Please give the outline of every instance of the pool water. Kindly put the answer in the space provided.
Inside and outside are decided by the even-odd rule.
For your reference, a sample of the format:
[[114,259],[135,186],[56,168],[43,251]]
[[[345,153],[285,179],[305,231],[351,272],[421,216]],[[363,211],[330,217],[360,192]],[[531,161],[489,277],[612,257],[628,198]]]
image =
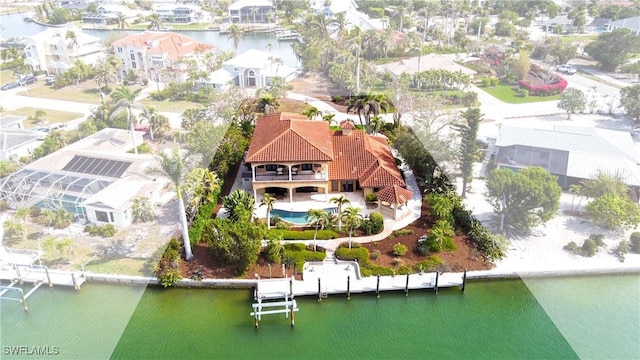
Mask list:
[[49,199],[38,202],[35,206],[43,209],[47,209],[54,210],[58,208],[59,204],[69,212],[80,216],[84,216],[84,210],[79,204],[83,202],[85,199],[66,194],[58,199]]
[[[283,220],[287,222],[295,224],[302,225],[308,224],[307,217],[307,212],[299,212],[276,209],[271,210],[271,216],[277,216]],[[337,213],[337,208],[329,208],[323,209],[331,214]]]

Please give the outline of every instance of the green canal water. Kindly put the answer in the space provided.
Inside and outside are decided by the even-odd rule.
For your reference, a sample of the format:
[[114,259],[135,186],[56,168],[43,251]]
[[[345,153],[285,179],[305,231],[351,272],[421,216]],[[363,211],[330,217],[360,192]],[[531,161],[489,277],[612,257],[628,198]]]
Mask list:
[[438,295],[425,291],[413,291],[406,298],[403,293],[383,293],[379,300],[372,294],[360,294],[347,301],[343,296],[332,296],[320,302],[312,298],[297,298],[300,311],[296,313],[296,326],[292,329],[284,315],[264,316],[259,329],[255,330],[250,315],[251,293],[247,290],[166,289],[110,286],[86,283],[80,291],[40,288],[28,301],[30,312],[24,313],[19,303],[5,301],[1,303],[1,327],[2,359],[35,358],[27,353],[12,355],[7,353],[15,346],[39,346],[57,350],[57,354],[40,358],[152,359],[163,358],[246,359],[295,358],[371,359],[375,358],[532,359],[551,358],[640,359],[640,278],[635,275],[610,276],[471,282],[463,295],[458,289],[441,290]]

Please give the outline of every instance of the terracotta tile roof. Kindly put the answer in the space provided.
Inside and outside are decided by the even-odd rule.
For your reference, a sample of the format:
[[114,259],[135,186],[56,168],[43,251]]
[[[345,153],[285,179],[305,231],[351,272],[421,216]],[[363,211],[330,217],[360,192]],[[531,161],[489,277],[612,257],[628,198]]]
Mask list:
[[[146,54],[165,54],[168,59],[177,60],[184,56],[190,55],[199,51],[206,51],[214,48],[211,45],[199,42],[190,37],[180,34],[172,32],[152,32],[146,31],[142,33],[130,35],[114,42],[112,46],[116,47],[131,46],[138,48],[146,48]],[[149,43],[153,44],[151,47]]]
[[395,160],[385,138],[368,135],[362,130],[352,130],[351,135],[343,135],[341,131],[336,131],[332,133],[334,153],[334,160],[329,166],[329,180],[341,180],[358,179],[362,187],[384,187],[396,185],[405,186],[401,175],[395,164]]
[[334,156],[328,122],[322,121],[309,121],[306,116],[293,113],[277,113],[264,116],[257,121],[252,141],[247,154],[246,163],[259,162],[276,162],[313,161],[331,161]]
[[413,193],[409,190],[396,185],[386,187],[376,193],[378,200],[393,204],[403,204],[413,197]]
[[342,129],[355,129],[355,124],[350,120],[342,120],[344,121],[340,122],[339,127]]

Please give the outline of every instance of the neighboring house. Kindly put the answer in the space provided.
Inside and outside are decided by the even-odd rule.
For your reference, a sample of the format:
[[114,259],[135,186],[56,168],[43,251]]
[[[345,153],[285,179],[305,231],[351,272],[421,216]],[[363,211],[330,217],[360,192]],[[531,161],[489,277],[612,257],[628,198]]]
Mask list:
[[0,159],[2,161],[19,159],[21,157],[30,155],[34,149],[38,147],[42,142],[38,140],[42,138],[42,134],[38,132],[21,128],[13,127],[2,127],[0,130]]
[[560,27],[563,33],[571,31],[573,28],[573,20],[568,18],[567,15],[560,15],[562,16],[557,16],[551,19],[547,20],[543,26],[545,27],[547,31],[553,31],[555,27]]
[[534,166],[542,167],[552,174],[557,176],[559,185],[565,189],[586,179],[592,179],[600,172],[612,175],[619,175],[627,185],[634,187],[640,187],[640,161],[630,134],[626,132],[583,127],[565,126],[556,125],[552,130],[548,130],[503,126],[495,143],[496,150],[495,163],[499,168],[509,168],[514,170]]
[[199,42],[188,36],[172,32],[144,32],[130,35],[114,42],[112,46],[115,56],[121,59],[122,65],[121,71],[124,75],[130,70],[143,75],[150,79],[158,80],[162,82],[183,82],[187,80],[186,66],[183,62],[189,58],[202,56],[214,48],[210,45]]
[[607,31],[612,31],[618,29],[624,28],[630,30],[637,35],[640,35],[640,16],[635,16],[637,17],[633,17],[620,20],[611,22],[607,24]]
[[405,183],[401,174],[397,167],[389,145],[384,137],[368,135],[362,130],[356,130],[354,123],[348,120],[341,123],[341,130],[335,131],[330,130],[328,122],[308,120],[305,116],[292,113],[275,113],[258,118],[253,138],[244,162],[251,168],[251,179],[255,198],[269,192],[292,202],[296,194],[324,194],[325,201],[329,201],[329,193],[350,192],[362,191],[363,195],[377,192],[391,186],[405,187]]
[[[58,74],[70,69],[77,60],[89,65],[95,64],[103,55],[103,48],[100,38],[86,34],[82,29],[72,26],[66,27],[50,28],[42,32],[26,37],[24,41],[25,45],[24,53],[25,55],[25,64],[30,66],[35,71],[46,71],[51,74]],[[74,43],[66,37],[68,31],[74,32],[77,41]]]
[[412,74],[429,70],[446,70],[452,72],[460,72],[467,75],[474,76],[477,72],[454,62],[454,61],[447,57],[439,54],[432,53],[425,55],[402,59],[402,60],[386,64],[381,66],[383,70],[390,73],[395,79],[403,74]]
[[241,87],[253,87],[258,88],[267,87],[271,85],[275,77],[283,78],[287,82],[296,77],[298,73],[298,69],[283,65],[278,64],[272,54],[255,49],[251,49],[223,63],[223,67],[211,73],[209,77],[203,83],[213,87],[218,90],[223,90],[231,83]]
[[610,18],[596,18],[588,25],[587,26],[587,30],[592,31],[600,32],[608,30],[607,29],[607,27],[611,20]]
[[84,23],[101,24],[99,25],[116,24],[118,21],[120,13],[124,14],[126,19],[131,19],[136,17],[139,12],[133,10],[126,6],[122,5],[103,4],[97,7],[96,13],[91,13],[84,15],[82,19]]
[[266,23],[275,19],[275,8],[272,2],[268,0],[239,0],[230,5],[228,9],[230,19],[232,23]]
[[354,0],[348,0],[332,1],[327,5],[326,0],[310,0],[310,9],[317,14],[323,14],[329,18],[334,18],[339,14],[343,13],[347,24],[347,29],[351,29],[357,26],[361,31],[374,30],[379,30],[384,29],[384,22],[380,19],[372,19],[366,14],[358,11],[358,6]]
[[[128,153],[133,147],[131,133],[127,130],[107,128],[29,164],[17,172],[0,181],[0,199],[4,200],[10,208],[27,207],[55,208],[61,206],[74,213],[78,219],[97,224],[113,224],[119,227],[129,226],[133,221],[132,210],[133,199],[137,196],[148,196],[153,204],[160,203],[160,192],[167,180],[146,175],[148,168],[158,166],[158,160],[153,155]],[[135,132],[136,144],[142,143],[143,132]]]
[[24,127],[23,121],[27,118],[24,116],[2,115],[4,116],[0,116],[0,129],[23,129]]
[[200,22],[202,12],[202,8],[196,5],[174,4],[162,4],[154,7],[154,10],[164,22],[177,23],[195,23]]

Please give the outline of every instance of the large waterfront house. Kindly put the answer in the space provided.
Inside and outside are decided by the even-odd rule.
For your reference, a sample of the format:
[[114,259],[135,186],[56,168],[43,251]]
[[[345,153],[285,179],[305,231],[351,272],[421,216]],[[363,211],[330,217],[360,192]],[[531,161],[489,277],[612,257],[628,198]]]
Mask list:
[[382,19],[375,19],[371,18],[366,14],[357,10],[358,6],[354,0],[350,0],[332,1],[328,2],[324,0],[309,0],[310,9],[317,14],[322,14],[328,18],[334,18],[339,14],[343,14],[346,20],[347,30],[357,26],[361,31],[374,30],[382,30],[386,26]]
[[133,34],[112,43],[113,52],[122,62],[121,72],[125,75],[130,69],[150,79],[165,82],[185,82],[187,77],[185,60],[191,57],[198,57],[213,49],[211,45],[199,42],[190,37],[174,32],[154,32],[146,31],[141,33]]
[[229,6],[228,10],[229,12],[229,17],[232,23],[265,23],[273,21],[275,18],[275,8],[272,2],[268,0],[238,0]]
[[223,63],[223,67],[211,73],[207,79],[202,82],[205,84],[211,86],[217,90],[223,90],[231,84],[241,87],[259,88],[271,86],[275,77],[283,78],[286,83],[296,77],[298,73],[298,69],[284,65],[278,63],[278,59],[270,53],[254,49],[251,49]]
[[[129,226],[133,220],[132,211],[133,199],[137,196],[147,196],[153,204],[160,204],[160,192],[167,180],[146,175],[148,168],[158,166],[158,161],[154,156],[146,154],[135,155],[127,152],[134,148],[130,132],[126,130],[107,128],[29,164],[18,171],[0,180],[0,197],[10,208],[29,207],[33,206],[52,209],[63,207],[74,214],[78,220],[96,224],[113,224],[119,227]],[[142,143],[143,132],[135,132],[136,144]]]
[[587,179],[592,179],[600,172],[616,176],[620,176],[624,183],[632,187],[640,187],[640,161],[630,134],[626,132],[584,127],[555,125],[552,130],[548,130],[507,126],[502,126],[495,142],[495,164],[500,168],[507,168],[515,170],[532,166],[539,166],[558,177],[558,182],[561,187],[566,188]]
[[340,124],[340,130],[330,130],[329,125],[326,121],[312,121],[301,115],[292,113],[275,113],[258,118],[253,138],[244,162],[251,168],[250,179],[255,197],[269,193],[293,203],[295,195],[324,194],[324,200],[329,201],[329,193],[362,192],[363,196],[367,194],[381,192],[385,199],[409,198],[403,177],[397,166],[389,145],[385,137],[369,135],[362,130],[356,129],[354,123],[347,119]]
[[169,4],[165,3],[156,5],[153,7],[155,12],[164,22],[173,23],[197,23],[203,18],[202,9],[200,6],[196,5],[176,4],[178,3]]
[[82,19],[84,23],[97,24],[101,25],[114,24],[118,23],[120,14],[124,15],[125,19],[132,19],[141,14],[141,12],[133,10],[127,6],[119,4],[103,4],[98,6],[95,13],[89,13],[84,15]]
[[[33,71],[45,71],[51,74],[57,74],[62,73],[72,67],[75,62],[79,60],[86,64],[95,64],[99,58],[103,56],[103,48],[100,38],[86,34],[82,29],[72,26],[51,28],[42,32],[26,37],[24,41],[25,64],[31,67]],[[68,36],[68,32],[72,32],[75,36],[75,41]]]

